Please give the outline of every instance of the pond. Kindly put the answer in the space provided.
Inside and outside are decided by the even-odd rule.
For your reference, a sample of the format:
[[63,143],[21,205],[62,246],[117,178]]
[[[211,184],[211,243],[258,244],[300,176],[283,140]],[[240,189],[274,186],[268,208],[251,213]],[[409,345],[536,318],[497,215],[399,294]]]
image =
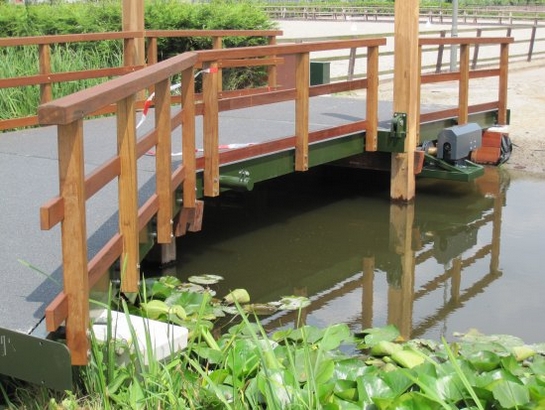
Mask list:
[[[368,327],[396,324],[405,338],[453,339],[453,334],[475,328],[486,334],[513,334],[530,343],[545,341],[545,328],[542,324],[545,289],[544,249],[545,239],[545,177],[529,175],[499,168],[488,168],[485,176],[469,183],[426,179],[418,180],[415,204],[403,206],[392,205],[389,200],[389,175],[331,167],[324,167],[255,185],[253,192],[227,192],[218,198],[206,200],[202,232],[188,234],[178,240],[178,264],[162,273],[174,274],[184,281],[190,275],[215,274],[225,277],[217,291],[220,296],[235,288],[246,288],[255,302],[270,302],[287,295],[306,295],[313,301],[302,313],[301,320],[313,325],[323,326],[343,322],[356,332]],[[297,312],[283,312],[263,319],[269,329],[289,325],[297,321]]]

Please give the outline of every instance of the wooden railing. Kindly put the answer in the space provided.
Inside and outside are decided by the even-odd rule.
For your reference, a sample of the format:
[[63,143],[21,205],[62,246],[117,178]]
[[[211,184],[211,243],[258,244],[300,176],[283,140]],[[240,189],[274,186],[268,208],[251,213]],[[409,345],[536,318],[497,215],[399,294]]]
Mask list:
[[[18,87],[25,87],[40,86],[40,101],[36,101],[36,106],[53,100],[52,84],[66,82],[102,78],[106,81],[111,78],[122,75],[141,69],[146,65],[155,64],[158,60],[158,39],[163,38],[210,37],[214,48],[221,49],[224,45],[224,37],[266,37],[269,44],[276,44],[276,37],[283,33],[277,30],[155,30],[139,32],[119,32],[61,35],[32,37],[6,38],[0,38],[0,50],[9,47],[37,47],[37,60],[38,73],[15,78],[0,78],[0,90]],[[79,71],[65,72],[54,72],[51,63],[51,51],[53,47],[62,44],[89,42],[116,41],[123,41],[124,49],[129,50],[134,48],[129,46],[139,39],[146,42],[144,64],[138,65],[132,64],[131,59],[125,53],[123,67],[103,67]],[[36,114],[26,117],[18,118],[0,119],[0,131],[10,129],[38,125],[38,120]],[[96,114],[114,113],[115,107],[102,107]],[[275,76],[271,75],[272,82]]]
[[[422,47],[429,46],[436,46],[443,47],[447,45],[458,45],[460,49],[459,71],[453,72],[425,74],[421,75],[421,84],[428,84],[455,80],[459,82],[458,107],[450,109],[443,110],[421,115],[421,122],[429,122],[440,118],[457,117],[459,125],[467,123],[469,114],[484,111],[498,109],[498,124],[507,125],[507,104],[508,82],[509,52],[509,45],[514,42],[512,38],[472,38],[421,38],[419,41],[420,55],[422,55]],[[469,105],[469,80],[486,77],[498,77],[498,99],[491,102],[475,105]],[[484,45],[499,45],[499,61],[496,68],[477,70],[471,70],[470,49],[471,45],[475,46]]]
[[[60,194],[41,208],[41,229],[49,229],[61,222],[64,288],[46,310],[46,327],[51,333],[65,322],[67,345],[71,351],[73,364],[79,365],[87,363],[89,312],[89,291],[118,259],[122,263],[122,292],[138,292],[140,274],[139,233],[155,219],[157,243],[170,243],[179,231],[178,224],[188,222],[182,216],[190,214],[197,206],[196,188],[197,172],[203,172],[205,196],[219,196],[219,168],[223,164],[290,149],[295,151],[295,170],[305,171],[308,167],[308,152],[310,143],[362,131],[366,133],[365,150],[375,150],[377,142],[378,106],[378,48],[386,43],[382,38],[296,44],[276,45],[185,53],[72,95],[39,106],[38,114],[40,125],[57,125]],[[290,100],[295,101],[295,135],[272,140],[244,148],[219,153],[219,137],[218,114],[223,111]],[[278,90],[263,88],[252,93],[245,91],[233,96],[220,92],[218,67],[273,64],[286,55],[295,55],[295,88]],[[308,125],[310,96],[367,88],[366,120],[311,132]],[[367,78],[309,87],[309,52],[357,47],[367,48]],[[116,178],[118,182],[119,229],[92,259],[88,261],[86,201]],[[116,104],[118,153],[86,175],[84,168],[84,118],[112,104]],[[142,206],[138,207],[137,160],[154,146],[156,153],[156,190]],[[155,91],[155,127],[137,140],[135,120],[136,94],[153,87]],[[182,162],[172,173],[171,142],[172,130],[182,125]],[[170,78],[181,73],[181,111],[171,114]],[[195,118],[198,114],[203,116],[204,155],[196,156]],[[202,100],[197,99],[194,87],[194,71],[201,66],[207,73],[204,78]],[[180,212],[175,207],[180,190],[183,198]]]

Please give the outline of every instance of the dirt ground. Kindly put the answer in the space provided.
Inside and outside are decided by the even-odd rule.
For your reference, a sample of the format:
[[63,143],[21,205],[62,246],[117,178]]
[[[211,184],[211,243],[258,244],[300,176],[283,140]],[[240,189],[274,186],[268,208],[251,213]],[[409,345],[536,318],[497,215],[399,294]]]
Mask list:
[[[511,123],[509,127],[509,134],[514,145],[511,157],[504,167],[515,170],[522,170],[533,173],[545,173],[545,61],[542,60],[534,63],[520,63],[510,68],[508,82],[508,106],[511,111]],[[458,96],[458,82],[424,85],[422,89],[422,104],[435,104],[456,105]],[[498,79],[495,77],[473,80],[470,85],[470,103],[479,103],[497,100]],[[392,98],[392,83],[388,82],[380,85],[381,98]]]

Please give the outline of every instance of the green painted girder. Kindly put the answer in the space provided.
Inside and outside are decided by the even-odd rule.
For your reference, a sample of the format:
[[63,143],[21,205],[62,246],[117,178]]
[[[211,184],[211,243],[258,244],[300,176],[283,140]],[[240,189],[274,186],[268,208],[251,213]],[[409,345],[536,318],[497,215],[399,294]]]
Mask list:
[[448,180],[468,182],[484,174],[484,167],[467,160],[464,161],[464,165],[453,165],[425,153],[425,164],[422,170],[418,175],[420,177],[425,177]]

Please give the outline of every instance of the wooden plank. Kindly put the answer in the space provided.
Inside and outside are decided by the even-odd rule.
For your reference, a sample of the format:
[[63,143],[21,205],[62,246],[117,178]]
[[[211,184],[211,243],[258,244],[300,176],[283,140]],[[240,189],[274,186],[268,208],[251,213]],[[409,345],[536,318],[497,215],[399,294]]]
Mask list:
[[218,77],[217,72],[212,72],[205,75],[203,82],[203,128],[205,168],[204,171],[204,196],[214,197],[219,195],[219,150],[218,146],[219,142],[218,94],[218,84],[217,86]]
[[152,194],[144,204],[139,208],[138,213],[138,232],[141,232],[156,214],[159,208],[159,203],[157,194]]
[[58,73],[40,74],[29,76],[7,78],[5,79],[0,79],[0,88],[8,88],[35,85],[58,83],[65,82],[83,80],[95,78],[101,78],[119,76],[134,72],[136,70],[143,68],[143,66],[131,66],[129,67],[118,67],[97,69],[68,72]]
[[123,252],[121,260],[121,291],[126,292],[138,292],[138,285],[140,277],[139,266],[139,254],[137,222],[138,208],[138,196],[136,150],[135,113],[134,106],[136,98],[132,95],[118,102],[117,113],[117,126],[118,154],[120,158],[120,174],[118,180],[119,224],[119,231],[123,238]]
[[72,365],[85,365],[87,361],[88,342],[87,333],[89,325],[89,290],[87,276],[87,244],[84,179],[84,160],[83,121],[79,120],[73,123],[58,127],[58,151],[60,194],[64,201],[64,207],[65,215],[61,225],[64,292],[66,294],[69,312],[66,322],[66,341],[71,353]]
[[224,68],[247,67],[251,67],[272,66],[277,65],[283,63],[284,59],[279,57],[263,57],[261,58],[235,59],[223,60],[219,63],[219,67]]
[[123,31],[125,32],[110,32],[90,33],[74,34],[58,35],[38,36],[18,37],[0,38],[0,47],[27,46],[45,44],[59,44],[79,42],[88,42],[112,40],[118,40],[135,37],[144,37],[144,32]]
[[58,330],[58,329],[67,318],[68,316],[68,299],[65,293],[61,291],[50,304],[46,307],[45,312],[46,330],[49,332],[54,332]]
[[157,131],[158,138],[155,161],[156,165],[156,190],[158,197],[159,207],[157,215],[157,242],[161,244],[170,243],[172,240],[172,230],[173,204],[171,192],[171,170],[172,166],[171,143],[170,110],[170,79],[159,82],[155,86],[155,127]]
[[414,158],[413,152],[416,148],[418,128],[418,91],[420,72],[417,72],[418,62],[418,26],[419,22],[418,18],[419,4],[418,0],[395,1],[394,70],[394,112],[405,113],[407,117],[404,153],[392,153],[392,160],[390,195],[391,199],[405,202],[413,200],[415,193]]
[[64,217],[64,201],[62,197],[55,197],[40,207],[40,226],[41,230],[49,230],[60,222],[61,222]]
[[93,172],[86,177],[85,184],[85,189],[86,199],[90,198],[97,192],[104,187],[110,182],[116,178],[120,173],[120,158],[117,156],[107,161],[100,166],[96,168]]
[[378,108],[379,62],[379,51],[378,47],[368,47],[367,64],[367,79],[368,81],[366,99],[366,117],[368,128],[366,132],[365,149],[367,151],[377,151],[378,123],[379,119]]
[[459,93],[459,100],[458,104],[459,108],[458,124],[461,125],[468,123],[469,101],[469,87],[470,57],[469,46],[465,44],[460,46],[460,70]]
[[418,40],[419,45],[423,46],[436,45],[450,45],[455,44],[459,45],[484,44],[509,44],[514,42],[514,39],[510,37],[449,37],[441,38],[423,37]]
[[295,70],[296,97],[295,102],[295,134],[296,138],[295,157],[295,171],[304,171],[308,170],[308,153],[309,113],[309,97],[310,75],[310,62],[309,53],[305,52],[296,55]]
[[117,259],[121,256],[123,248],[123,241],[120,234],[116,233],[103,247],[89,262],[88,267],[88,275],[89,287],[90,289],[94,287],[102,277],[113,265]]

